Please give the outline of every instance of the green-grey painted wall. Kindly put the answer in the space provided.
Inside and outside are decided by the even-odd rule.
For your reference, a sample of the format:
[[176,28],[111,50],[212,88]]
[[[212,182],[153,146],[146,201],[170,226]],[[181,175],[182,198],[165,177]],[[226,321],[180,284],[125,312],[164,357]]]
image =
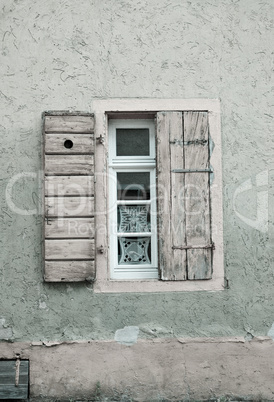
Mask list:
[[[114,339],[115,331],[126,326],[140,327],[139,337],[172,336],[193,336],[266,335],[274,322],[273,261],[273,162],[273,104],[271,75],[272,37],[274,6],[273,0],[214,0],[207,1],[163,0],[64,0],[58,1],[6,0],[1,3],[0,16],[1,60],[0,118],[1,141],[0,197],[0,248],[1,252],[0,273],[0,338],[16,341],[27,340]],[[161,294],[93,294],[92,284],[43,284],[41,251],[42,229],[41,215],[22,216],[13,212],[8,206],[5,191],[12,178],[20,172],[38,173],[41,168],[41,113],[46,110],[74,110],[91,111],[92,99],[103,97],[200,98],[220,98],[222,113],[225,268],[230,288],[221,292],[192,292]],[[34,209],[38,204],[40,196],[39,179],[27,177],[15,182],[11,199],[19,208]],[[238,194],[233,207],[234,192],[246,182],[246,191]]]

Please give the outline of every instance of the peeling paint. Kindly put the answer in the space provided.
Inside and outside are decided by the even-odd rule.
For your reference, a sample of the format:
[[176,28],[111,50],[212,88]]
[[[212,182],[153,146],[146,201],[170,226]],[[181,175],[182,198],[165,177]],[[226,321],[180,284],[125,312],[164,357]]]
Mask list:
[[141,332],[142,332],[153,337],[164,336],[172,336],[173,334],[173,330],[160,325],[152,322],[153,323],[149,323],[141,324],[139,327]]
[[127,326],[122,329],[118,329],[115,333],[115,338],[114,336],[115,341],[119,343],[127,346],[131,346],[136,343],[138,338],[139,332],[139,327],[135,326]]
[[0,321],[0,340],[6,340],[4,341],[12,340],[13,336],[13,332],[11,327],[8,326],[4,323],[6,322],[4,318],[1,318]]
[[273,323],[267,334],[268,336],[272,338],[273,341],[274,339],[274,323]]
[[42,309],[46,309],[47,307],[46,303],[43,301],[39,300],[39,308]]

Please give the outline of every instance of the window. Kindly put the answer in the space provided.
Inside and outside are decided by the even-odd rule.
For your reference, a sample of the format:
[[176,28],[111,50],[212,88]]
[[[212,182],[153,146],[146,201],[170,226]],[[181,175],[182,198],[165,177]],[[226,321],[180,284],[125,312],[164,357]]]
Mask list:
[[224,290],[222,211],[222,192],[220,107],[219,100],[117,99],[94,101],[92,107],[94,114],[74,112],[45,112],[44,134],[45,196],[45,229],[44,234],[45,280],[52,282],[94,280],[94,292],[164,292],[169,291]]
[[220,290],[224,288],[222,225],[222,192],[220,124],[219,102],[215,100],[188,100],[114,99],[94,101],[93,106],[96,120],[95,137],[104,136],[104,144],[96,146],[96,220],[101,228],[108,227],[108,232],[97,233],[97,244],[104,251],[96,256],[96,280],[94,284],[94,292],[152,292],[192,290]]
[[110,119],[108,124],[109,142],[109,207],[110,249],[110,279],[158,279],[157,253],[157,226],[156,203],[156,172],[155,149],[155,126],[153,120],[136,119],[114,120]]

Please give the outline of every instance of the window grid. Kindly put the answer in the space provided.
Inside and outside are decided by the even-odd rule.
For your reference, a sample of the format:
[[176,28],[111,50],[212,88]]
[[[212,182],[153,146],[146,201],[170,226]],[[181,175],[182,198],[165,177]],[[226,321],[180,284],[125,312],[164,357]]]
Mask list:
[[[157,236],[156,229],[157,225],[156,202],[156,174],[155,151],[155,130],[153,121],[137,120],[117,120],[113,121],[109,120],[110,153],[109,163],[110,183],[109,189],[110,221],[110,275],[111,279],[158,279],[157,254]],[[121,128],[142,127],[149,128],[149,156],[116,156],[116,127]],[[118,179],[118,173],[134,174],[143,173],[149,173],[150,182],[150,199],[117,199]],[[118,212],[119,206],[125,207],[129,207],[129,211],[133,206],[147,207],[147,220],[150,213],[150,230],[143,231],[119,231],[118,224]],[[138,256],[138,260],[129,263],[129,257],[125,255],[122,249],[122,243],[127,247],[136,248],[144,253]],[[135,238],[134,243],[134,247],[130,239]],[[131,253],[136,255],[136,252],[131,250]],[[124,262],[120,261],[124,255]],[[120,244],[120,255],[119,248],[118,244]],[[150,258],[150,263],[147,262]]]

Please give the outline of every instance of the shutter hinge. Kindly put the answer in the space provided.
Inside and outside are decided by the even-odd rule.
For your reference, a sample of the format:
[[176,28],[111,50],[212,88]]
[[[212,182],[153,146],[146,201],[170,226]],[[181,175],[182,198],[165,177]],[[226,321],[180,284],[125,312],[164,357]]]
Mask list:
[[189,141],[185,141],[174,139],[176,140],[170,141],[168,142],[171,144],[180,145],[180,146],[197,145],[206,145],[208,141],[206,140],[197,140],[199,139]]
[[45,216],[45,220],[47,224],[47,225],[51,225],[51,223],[48,223],[52,221],[52,219],[50,219],[46,214]]
[[104,144],[104,138],[101,133],[99,137],[96,137],[96,139],[100,144]]
[[104,252],[104,248],[102,244],[101,246],[97,247],[97,249],[98,253],[103,254]]
[[186,246],[172,246],[172,249],[189,250],[187,249],[210,249],[215,250],[215,245],[213,242],[212,244],[204,245],[200,245],[194,246],[190,245]]
[[202,173],[204,172],[213,173],[213,170],[211,169],[174,169],[170,171],[173,173]]

